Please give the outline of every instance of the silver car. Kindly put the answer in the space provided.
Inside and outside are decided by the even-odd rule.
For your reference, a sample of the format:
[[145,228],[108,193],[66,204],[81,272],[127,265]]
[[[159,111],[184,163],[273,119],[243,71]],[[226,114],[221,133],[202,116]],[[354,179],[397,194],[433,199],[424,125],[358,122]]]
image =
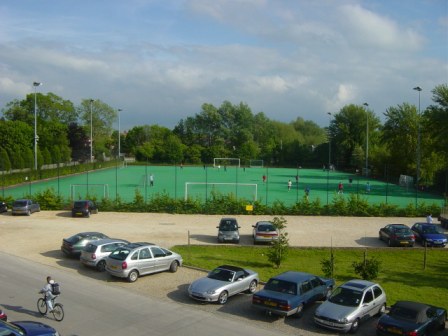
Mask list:
[[251,270],[245,269],[239,267],[227,265],[222,265],[211,271],[207,276],[194,281],[188,288],[188,293],[191,298],[205,302],[217,302],[220,304],[225,304],[229,297],[245,291],[249,293],[253,293],[256,291],[259,281],[259,277],[257,273]]
[[40,206],[39,204],[30,199],[21,199],[14,201],[12,208],[12,215],[19,215],[21,214],[29,216],[33,213],[35,212],[39,212],[41,211]]
[[234,218],[222,218],[220,221],[219,226],[217,226],[218,230],[218,234],[217,238],[219,243],[228,242],[230,242],[239,243],[240,239],[239,230],[239,228],[241,228],[238,224],[237,220]]
[[106,267],[106,259],[112,251],[113,252],[116,248],[126,245],[130,242],[124,240],[118,239],[107,239],[102,239],[90,242],[84,248],[81,252],[80,260],[82,264],[87,266],[96,268],[97,270],[101,272],[105,271]]
[[271,243],[276,240],[277,240],[279,235],[277,230],[275,226],[271,222],[267,221],[260,221],[253,225],[251,226],[255,229],[253,229],[253,236],[254,244],[261,243]]
[[179,266],[182,266],[183,260],[181,255],[150,243],[130,243],[114,250],[106,259],[106,271],[113,276],[123,278],[127,278],[129,282],[135,282],[139,276],[165,271],[176,272]]
[[358,330],[360,322],[375,315],[380,315],[386,311],[386,295],[383,289],[378,284],[364,280],[351,280],[335,289],[329,299],[321,304],[316,310],[314,316],[314,320],[316,324],[323,327],[341,332],[350,332],[354,333]]

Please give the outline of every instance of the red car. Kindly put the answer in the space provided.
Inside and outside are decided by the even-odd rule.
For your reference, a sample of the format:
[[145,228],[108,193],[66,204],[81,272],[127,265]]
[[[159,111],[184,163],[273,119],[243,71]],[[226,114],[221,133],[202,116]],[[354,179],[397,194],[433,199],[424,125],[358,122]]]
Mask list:
[[2,309],[1,311],[0,309],[0,320],[7,321],[7,316]]

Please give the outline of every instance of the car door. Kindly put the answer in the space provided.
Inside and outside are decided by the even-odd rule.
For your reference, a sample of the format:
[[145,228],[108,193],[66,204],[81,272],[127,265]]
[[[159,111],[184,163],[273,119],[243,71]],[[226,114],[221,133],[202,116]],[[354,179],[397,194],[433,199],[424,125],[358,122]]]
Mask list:
[[140,274],[147,274],[155,272],[155,261],[148,247],[143,247],[145,248],[140,249],[138,255],[138,269]]
[[161,248],[157,247],[151,247],[150,249],[154,259],[154,267],[153,271],[155,272],[168,270],[172,260],[171,259]]
[[315,294],[315,292],[313,288],[311,283],[311,279],[305,281],[303,281],[300,286],[300,301],[304,303],[313,302],[313,298]]
[[246,280],[246,275],[244,271],[238,271],[236,272],[235,272],[233,280],[230,291],[232,292],[232,295],[238,293],[239,293],[247,289],[249,285]]
[[324,286],[322,282],[319,278],[315,277],[310,280],[310,281],[312,288],[313,294],[311,299],[313,302],[319,300],[324,297],[326,296],[327,289],[326,286]]
[[412,228],[412,230],[414,233],[416,237],[416,240],[420,241],[422,240],[421,231],[421,225],[419,224],[415,224]]
[[374,314],[379,313],[382,308],[386,303],[386,298],[384,292],[379,286],[375,285],[372,289],[374,294],[374,303],[375,309]]
[[375,315],[376,304],[375,303],[374,296],[373,292],[371,288],[368,288],[364,293],[364,294],[361,305],[360,305],[358,317],[363,320],[368,318],[371,316]]

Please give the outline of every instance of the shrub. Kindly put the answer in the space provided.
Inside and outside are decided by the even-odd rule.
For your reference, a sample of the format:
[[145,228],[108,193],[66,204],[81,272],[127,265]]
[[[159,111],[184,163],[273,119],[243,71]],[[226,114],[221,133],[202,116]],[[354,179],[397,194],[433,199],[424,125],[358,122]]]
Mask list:
[[365,280],[372,280],[377,278],[380,270],[381,263],[377,258],[373,257],[369,259],[366,258],[366,255],[364,255],[364,260],[360,262],[353,261],[352,265],[355,273]]
[[279,233],[279,236],[277,240],[273,241],[270,247],[267,252],[267,256],[269,261],[273,263],[276,268],[279,268],[282,262],[287,258],[289,247],[289,243],[288,234],[285,230],[287,221],[283,218],[275,217],[272,221],[273,224],[277,229]]

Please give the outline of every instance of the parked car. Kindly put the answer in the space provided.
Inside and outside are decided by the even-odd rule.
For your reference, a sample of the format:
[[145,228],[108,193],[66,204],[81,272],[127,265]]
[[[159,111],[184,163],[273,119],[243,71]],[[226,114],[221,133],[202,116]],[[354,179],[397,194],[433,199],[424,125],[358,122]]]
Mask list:
[[72,217],[78,217],[76,216],[86,217],[90,217],[90,214],[97,214],[98,212],[98,208],[96,204],[93,201],[89,200],[78,200],[73,203],[72,212]]
[[407,301],[397,301],[391,308],[388,314],[382,316],[378,321],[376,333],[378,336],[395,335],[411,335],[415,336],[428,335],[437,331],[445,329],[445,322],[447,318],[447,311],[443,308],[433,306],[422,303]]
[[319,300],[325,300],[329,295],[335,283],[333,279],[322,278],[314,275],[302,272],[289,271],[280,274],[274,277],[270,278],[262,290],[254,294],[252,300],[253,306],[264,311],[278,315],[285,316],[289,316],[295,314],[300,316],[305,306]]
[[6,203],[2,201],[1,203],[0,201],[0,213],[6,212],[8,211],[8,207]]
[[278,235],[279,235],[278,231],[275,226],[271,222],[267,221],[260,221],[253,225],[251,226],[255,229],[253,229],[253,236],[254,244],[261,243],[270,243],[278,239]]
[[85,265],[90,267],[94,267],[101,272],[105,271],[106,265],[106,260],[107,256],[117,248],[129,243],[128,241],[119,239],[113,239],[108,238],[104,239],[101,239],[89,242],[83,249],[81,252],[80,259],[81,263]]
[[207,302],[217,302],[220,304],[225,304],[229,297],[245,291],[253,294],[256,290],[258,285],[259,279],[258,273],[251,270],[229,265],[222,265],[209,272],[207,276],[196,280],[189,286],[188,293],[190,297],[196,300]]
[[415,236],[411,229],[407,226],[403,224],[389,224],[379,230],[379,239],[385,241],[388,246],[408,246],[412,247],[415,243]]
[[40,322],[26,321],[10,322],[4,321],[0,321],[0,335],[17,336],[59,336],[59,334],[54,328],[50,326]]
[[358,329],[361,322],[366,319],[375,315],[380,315],[386,311],[386,295],[383,289],[378,284],[364,280],[350,280],[335,289],[327,301],[323,302],[316,310],[314,316],[314,320],[317,325],[340,332],[350,332],[355,333]]
[[235,243],[239,243],[240,239],[239,230],[239,228],[241,228],[238,224],[237,220],[234,218],[222,218],[220,221],[219,226],[217,226],[218,230],[218,236],[217,238],[219,243],[224,243],[222,242],[230,241]]
[[7,321],[7,317],[6,313],[2,310],[0,310],[0,320]]
[[40,206],[39,204],[30,199],[21,199],[14,201],[14,202],[12,206],[12,215],[20,215],[22,214],[30,216],[32,213],[41,211]]
[[130,243],[114,250],[106,259],[106,271],[113,276],[123,278],[127,278],[129,282],[135,282],[139,276],[168,270],[173,273],[177,271],[178,267],[182,265],[183,260],[181,255],[150,243]]
[[445,247],[447,243],[447,236],[443,234],[435,224],[423,223],[416,223],[412,226],[412,230],[415,235],[416,241],[420,242],[423,245],[432,246]]
[[92,241],[101,239],[110,238],[108,236],[102,233],[96,232],[82,232],[74,235],[68,238],[64,238],[62,241],[61,250],[64,254],[68,256],[79,257],[82,251],[86,245]]

